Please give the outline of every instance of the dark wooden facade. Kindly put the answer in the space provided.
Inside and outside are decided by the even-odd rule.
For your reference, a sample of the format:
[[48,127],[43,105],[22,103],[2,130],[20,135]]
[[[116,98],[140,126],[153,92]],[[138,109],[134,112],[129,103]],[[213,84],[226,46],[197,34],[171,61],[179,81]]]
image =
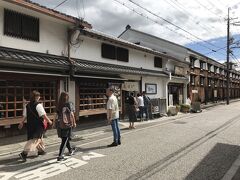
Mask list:
[[[210,102],[225,101],[227,96],[227,74],[226,65],[220,63],[210,59],[205,59],[207,60],[202,59],[200,60],[195,57],[190,56],[191,63],[190,68],[190,81],[188,91],[188,95],[193,102],[199,101],[206,104]],[[229,92],[230,96],[230,99],[240,98],[240,73],[235,70],[230,70],[230,82],[229,86],[230,88]]]

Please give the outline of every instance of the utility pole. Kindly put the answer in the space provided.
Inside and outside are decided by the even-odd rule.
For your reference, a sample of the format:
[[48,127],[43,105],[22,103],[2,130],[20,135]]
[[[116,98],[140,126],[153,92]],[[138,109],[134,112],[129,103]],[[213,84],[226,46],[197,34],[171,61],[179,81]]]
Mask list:
[[229,16],[230,12],[230,8],[228,8],[228,12],[227,25],[227,105],[229,105],[229,82],[230,84],[229,80],[230,82],[229,69],[229,62],[230,46],[230,37],[229,39],[230,33],[230,18]]

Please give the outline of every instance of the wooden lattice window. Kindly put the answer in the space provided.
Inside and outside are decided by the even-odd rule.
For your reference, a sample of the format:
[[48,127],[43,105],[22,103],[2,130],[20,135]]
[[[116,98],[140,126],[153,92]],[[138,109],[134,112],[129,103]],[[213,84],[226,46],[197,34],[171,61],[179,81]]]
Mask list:
[[34,17],[16,12],[11,10],[5,9],[4,10],[4,35],[6,35],[18,38],[35,41],[39,42],[39,19]]
[[28,103],[31,96],[32,91],[35,90],[39,91],[41,93],[41,97],[40,102],[43,103],[46,113],[50,113],[48,114],[54,113],[55,109],[56,91],[56,83],[54,82],[31,82],[9,81],[4,81],[0,80],[0,119],[4,119],[22,117],[25,99]]

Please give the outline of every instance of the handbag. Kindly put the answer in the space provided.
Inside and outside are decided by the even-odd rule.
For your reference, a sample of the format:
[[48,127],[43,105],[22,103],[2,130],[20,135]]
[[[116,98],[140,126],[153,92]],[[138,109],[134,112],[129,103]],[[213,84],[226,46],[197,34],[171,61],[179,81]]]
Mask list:
[[47,130],[48,126],[48,123],[46,119],[44,117],[43,122],[43,126],[44,130]]

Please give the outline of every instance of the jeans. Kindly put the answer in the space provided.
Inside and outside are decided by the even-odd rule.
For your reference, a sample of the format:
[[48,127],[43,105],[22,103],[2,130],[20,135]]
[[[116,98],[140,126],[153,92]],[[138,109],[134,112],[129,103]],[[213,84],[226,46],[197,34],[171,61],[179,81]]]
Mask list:
[[139,116],[142,121],[144,111],[144,107],[143,106],[139,106]]
[[111,123],[111,125],[113,133],[113,141],[118,144],[118,142],[119,142],[121,137],[120,134],[120,130],[118,124],[118,119],[113,119]]
[[146,116],[146,119],[149,119],[149,110],[148,106],[144,106],[144,112]]

